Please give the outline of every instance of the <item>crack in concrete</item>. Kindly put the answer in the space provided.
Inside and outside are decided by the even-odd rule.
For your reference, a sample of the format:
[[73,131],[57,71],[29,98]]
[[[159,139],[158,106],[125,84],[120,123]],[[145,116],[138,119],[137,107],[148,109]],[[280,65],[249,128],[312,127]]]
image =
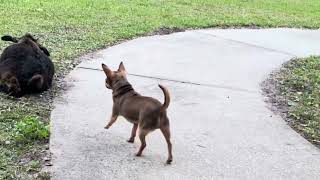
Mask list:
[[275,52],[283,54],[290,56],[297,57],[297,55],[287,52],[274,49],[261,46],[253,44],[252,44],[245,42],[232,39],[226,38],[216,35],[204,32],[195,32],[198,33],[204,34],[206,35],[221,39],[228,41],[229,41],[245,45],[257,48],[262,49],[273,52]]
[[[250,93],[257,94],[255,93],[259,93],[259,91],[252,90],[248,89],[241,88],[229,86],[219,85],[215,84],[197,83],[195,82],[178,80],[165,78],[151,76],[136,74],[128,73],[128,75],[134,76],[136,77],[152,79],[167,81],[176,83],[187,84],[191,85],[207,87],[212,88],[225,89],[235,91]],[[98,71],[102,71],[101,69],[85,67],[81,66],[76,68],[82,69]]]

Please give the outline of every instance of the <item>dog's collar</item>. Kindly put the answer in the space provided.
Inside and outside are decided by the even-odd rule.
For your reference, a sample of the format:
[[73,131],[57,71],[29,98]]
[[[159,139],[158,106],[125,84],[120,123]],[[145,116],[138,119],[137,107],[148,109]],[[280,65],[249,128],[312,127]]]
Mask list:
[[114,89],[113,96],[115,98],[121,96],[131,91],[135,91],[134,90],[131,84],[126,84],[120,87],[115,90]]

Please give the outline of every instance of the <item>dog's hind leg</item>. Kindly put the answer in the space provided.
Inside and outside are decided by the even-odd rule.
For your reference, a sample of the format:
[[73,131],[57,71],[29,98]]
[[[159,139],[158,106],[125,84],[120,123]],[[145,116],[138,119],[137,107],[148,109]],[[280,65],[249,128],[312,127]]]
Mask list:
[[33,76],[31,76],[33,77],[28,80],[28,85],[31,89],[35,89],[39,91],[43,89],[44,81],[44,79],[42,75],[38,74],[37,74]]
[[17,97],[21,96],[20,95],[21,90],[20,85],[18,79],[14,76],[12,76],[9,80],[9,85],[12,96],[13,95]]
[[172,144],[170,138],[170,130],[169,125],[165,125],[167,126],[160,127],[160,129],[164,136],[167,143],[168,149],[168,158],[166,162],[168,164],[170,164],[171,163],[173,158],[172,155]]
[[10,93],[7,91],[9,91],[9,87],[7,86],[6,81],[5,83],[7,76],[6,78],[6,73],[0,73],[0,92],[6,93]]
[[143,151],[146,146],[146,142],[145,139],[146,135],[150,132],[146,130],[140,128],[139,131],[139,136],[141,143],[139,150],[136,155],[137,156],[141,156]]
[[138,126],[138,124],[134,123],[132,129],[131,136],[127,141],[127,142],[132,143],[134,143],[134,138],[135,140],[136,133]]
[[21,90],[20,85],[18,79],[14,75],[9,72],[7,72],[1,75],[1,81],[5,84],[3,84],[1,89],[5,91],[3,92],[10,94],[8,95],[12,95],[16,97],[20,97],[21,95]]

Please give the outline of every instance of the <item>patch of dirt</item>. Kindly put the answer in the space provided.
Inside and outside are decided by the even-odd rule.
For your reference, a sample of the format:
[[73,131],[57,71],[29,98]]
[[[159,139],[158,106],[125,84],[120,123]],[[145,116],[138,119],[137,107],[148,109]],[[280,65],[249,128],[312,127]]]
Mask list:
[[289,102],[289,99],[281,92],[280,87],[280,82],[281,72],[286,66],[290,61],[288,62],[283,64],[281,68],[272,72],[265,81],[262,82],[261,85],[264,97],[265,95],[266,97],[265,101],[268,105],[268,108],[276,114],[281,116],[287,123],[288,125],[302,136],[311,143],[315,145],[316,147],[320,148],[320,144],[316,144],[309,138],[307,134],[303,134],[305,133],[300,130],[302,128],[299,128],[301,125],[289,116],[289,110],[290,106],[288,102]]
[[178,32],[184,32],[185,30],[186,29],[182,29],[177,27],[160,27],[160,28],[150,33],[145,34],[149,36],[156,35],[167,35]]
[[168,35],[174,33],[180,32],[184,32],[188,30],[205,29],[260,29],[264,28],[259,26],[252,24],[248,25],[236,26],[228,25],[210,26],[206,27],[196,28],[184,28],[186,29],[175,27],[161,27],[154,31],[146,34],[143,35],[145,36],[162,35]]
[[263,28],[254,24],[247,24],[249,25],[237,26],[222,26],[219,28],[224,29],[231,29],[229,28],[236,29],[261,29]]
[[[41,180],[50,179],[50,175],[45,167],[47,166],[51,166],[51,154],[49,150],[49,144],[43,144],[45,145],[38,144],[36,148],[32,149],[28,152],[22,155],[18,163],[20,166],[28,168],[27,169],[26,174],[19,174],[16,178],[23,179],[32,179]],[[39,166],[33,167],[32,167],[31,163],[33,162],[39,162]]]
[[268,107],[275,113],[281,115],[281,117],[285,119],[289,124],[292,124],[292,120],[288,118],[289,106],[287,102],[289,101],[282,95],[281,94],[279,87],[279,83],[277,78],[280,72],[280,70],[278,70],[273,72],[272,72],[266,80],[261,83],[262,91],[263,89],[263,94],[267,97],[265,101],[267,102],[269,106]]

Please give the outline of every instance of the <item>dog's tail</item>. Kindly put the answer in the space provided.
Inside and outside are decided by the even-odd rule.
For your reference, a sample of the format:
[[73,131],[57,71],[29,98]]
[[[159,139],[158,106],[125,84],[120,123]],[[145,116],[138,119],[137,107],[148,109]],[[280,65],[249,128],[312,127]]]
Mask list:
[[162,110],[166,110],[168,107],[170,103],[170,97],[168,89],[163,86],[159,84],[159,86],[163,92],[164,94],[164,104],[162,106]]

